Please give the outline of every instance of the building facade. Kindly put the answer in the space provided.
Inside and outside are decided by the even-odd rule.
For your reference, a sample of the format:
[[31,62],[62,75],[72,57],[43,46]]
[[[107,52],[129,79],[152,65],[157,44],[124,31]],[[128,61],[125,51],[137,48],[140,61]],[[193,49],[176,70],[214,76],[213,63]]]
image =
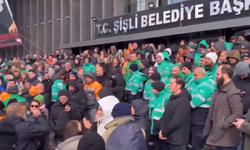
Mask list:
[[[70,49],[76,47],[93,46],[117,42],[137,40],[144,38],[153,38],[185,33],[197,32],[205,30],[211,30],[249,25],[250,15],[250,0],[242,0],[236,4],[234,1],[222,0],[209,0],[205,1],[195,0],[9,0],[10,7],[24,46],[18,46],[7,48],[2,55],[15,56],[23,56],[27,54],[35,54],[50,53],[57,49]],[[167,15],[179,15],[185,18],[180,18],[170,23],[162,24],[150,24],[156,18],[151,16],[157,13],[162,20],[166,11],[173,12]],[[135,20],[137,16],[138,27],[133,29],[123,30],[124,26],[120,26],[121,29],[118,34],[115,34],[115,21],[123,21],[127,19]],[[147,15],[147,26],[142,28],[142,17]],[[154,8],[149,9],[149,3],[154,3]],[[100,33],[101,29],[106,31],[110,30],[110,33]],[[184,12],[183,16],[180,12]],[[178,8],[179,14],[176,11]]]

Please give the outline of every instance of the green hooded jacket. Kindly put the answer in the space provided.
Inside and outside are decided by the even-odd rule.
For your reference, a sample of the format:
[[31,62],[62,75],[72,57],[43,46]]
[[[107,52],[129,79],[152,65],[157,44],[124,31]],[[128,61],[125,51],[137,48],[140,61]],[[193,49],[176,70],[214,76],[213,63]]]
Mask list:
[[155,95],[155,99],[154,99],[152,112],[149,116],[151,121],[151,128],[150,133],[153,134],[154,124],[155,121],[159,121],[162,116],[163,116],[167,102],[172,93],[170,92],[169,92],[168,88],[165,89]]
[[60,80],[62,79],[59,79],[55,80],[51,88],[52,91],[51,92],[52,96],[51,94],[51,100],[52,102],[56,102],[58,99],[58,92],[61,90],[66,89],[66,88],[65,84]]
[[[198,61],[200,61],[200,57],[201,55],[198,49],[197,48],[194,56],[194,63],[198,66],[200,66],[200,62]],[[198,45],[204,45],[207,50],[208,48],[208,46],[206,40],[201,40],[203,41],[200,41]]]
[[158,72],[160,73],[161,77],[161,81],[165,83],[165,85],[168,85],[169,84],[169,80],[171,76],[171,70],[173,66],[173,65],[170,61],[170,60],[169,56],[167,52],[164,52],[162,53],[165,59],[166,60],[163,60],[159,63],[158,64],[156,67]]
[[206,75],[208,78],[213,80],[216,81],[216,73],[218,66],[216,63],[211,69],[206,70]]
[[127,82],[131,75],[131,73],[129,71],[129,66],[132,64],[138,64],[138,69],[139,67],[140,60],[136,60],[132,62],[128,62],[126,68],[125,66],[125,71],[124,76],[125,82]]
[[199,79],[195,80],[192,81],[187,89],[190,93],[192,97],[192,99],[190,103],[193,109],[194,108],[200,107],[205,108],[209,108],[211,103],[211,97],[214,92],[216,89],[216,84],[214,80],[210,79],[206,76],[203,77]]
[[184,78],[185,84],[185,88],[187,88],[192,81],[193,79],[193,74],[191,71],[187,76],[186,74]]
[[137,95],[138,92],[142,92],[144,87],[144,82],[147,78],[144,74],[139,72],[140,71],[136,71],[132,73],[131,72],[131,77],[129,79],[126,83],[125,90],[130,91],[132,95]]
[[89,63],[85,64],[87,63],[83,64],[83,68],[84,74],[89,71],[91,71],[95,73],[96,71],[94,65],[91,63]]
[[6,108],[7,104],[11,98],[13,98],[17,99],[18,102],[26,102],[26,99],[22,97],[17,94],[11,94],[10,97],[4,100],[3,103]]
[[151,81],[149,79],[145,84],[143,92],[143,98],[146,100],[148,100],[149,114],[151,114],[151,109],[153,108],[153,104],[155,97],[155,96],[152,91]]

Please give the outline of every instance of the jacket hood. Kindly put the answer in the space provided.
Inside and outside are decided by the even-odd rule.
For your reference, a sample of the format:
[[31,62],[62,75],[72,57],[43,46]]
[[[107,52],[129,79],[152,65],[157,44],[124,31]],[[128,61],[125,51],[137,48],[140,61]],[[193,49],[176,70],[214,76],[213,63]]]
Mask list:
[[113,95],[112,90],[109,88],[103,87],[103,88],[99,90],[98,94],[100,98],[104,98],[104,97]]
[[238,60],[239,62],[241,60],[241,56],[239,50],[231,50],[226,52],[227,59],[230,58],[234,58]]
[[141,99],[137,99],[132,101],[132,106],[133,106],[135,110],[135,115],[133,116],[141,117],[148,116],[148,110],[149,112],[148,107],[147,101]]
[[168,54],[165,50],[163,53],[162,51],[163,57],[164,55],[165,60],[170,61],[169,55]]
[[207,50],[208,48],[208,46],[206,40],[201,40],[203,41],[200,41],[199,45],[202,45],[206,47]]
[[168,47],[171,49],[172,55],[176,54],[178,52],[178,48],[176,44],[172,44],[174,45],[171,45],[171,47]]
[[75,89],[79,89],[78,88],[76,80],[69,80],[68,83],[68,87],[69,85],[74,87]]
[[84,76],[87,76],[93,79],[94,80],[96,80],[96,74],[95,73],[91,71],[87,71]]
[[114,96],[110,95],[100,99],[99,101],[98,99],[98,102],[103,111],[103,116],[99,118],[100,120],[112,117],[113,118],[111,114],[112,111],[114,107],[118,102],[119,104],[119,100]]

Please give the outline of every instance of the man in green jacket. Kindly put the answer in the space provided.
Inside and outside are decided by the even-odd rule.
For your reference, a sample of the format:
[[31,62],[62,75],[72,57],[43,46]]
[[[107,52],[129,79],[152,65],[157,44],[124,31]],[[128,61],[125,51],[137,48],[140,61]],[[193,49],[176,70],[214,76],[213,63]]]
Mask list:
[[157,72],[155,72],[150,75],[149,76],[149,80],[146,82],[143,93],[143,98],[148,101],[149,113],[150,116],[152,110],[154,106],[153,107],[155,97],[152,91],[152,87],[151,84],[156,81],[160,81],[161,77],[159,73]]
[[194,57],[194,63],[198,66],[200,66],[200,61],[201,53],[203,53],[207,51],[208,47],[206,40],[202,40],[198,45],[198,49],[196,49]]
[[157,67],[157,71],[161,74],[161,81],[165,83],[167,85],[169,84],[169,80],[171,76],[171,70],[173,66],[173,65],[170,61],[170,59],[167,53],[166,52],[164,53],[158,53],[156,56]]
[[10,99],[13,98],[17,99],[18,102],[26,102],[26,99],[18,95],[18,87],[14,86],[11,86],[7,88],[7,91],[10,95],[11,96],[3,101],[5,107],[6,107]]
[[129,58],[130,60],[125,68],[125,71],[124,76],[125,82],[127,82],[131,75],[131,72],[129,70],[130,65],[133,64],[137,64],[139,68],[139,66],[140,60],[138,60],[135,52],[131,52],[127,55],[129,55]]
[[129,71],[131,72],[131,76],[130,77],[126,83],[125,90],[125,94],[126,98],[129,102],[136,99],[141,99],[143,97],[144,81],[146,80],[146,76],[143,74],[139,72],[139,68],[137,64],[131,64],[129,67]]
[[206,76],[210,79],[216,80],[216,72],[218,67],[217,62],[218,57],[216,53],[215,52],[211,52],[207,54],[206,53],[205,60],[205,64]]
[[66,86],[65,85],[62,81],[60,77],[61,76],[56,76],[52,86],[51,89],[52,91],[51,92],[52,96],[51,94],[51,100],[52,102],[56,102],[58,99],[58,92],[61,90],[66,89]]
[[91,62],[91,58],[87,57],[85,57],[83,66],[83,70],[84,74],[89,71],[91,71],[95,73],[96,72],[95,67]]
[[[163,115],[167,101],[168,101],[171,94],[168,89],[169,88],[166,88],[164,83],[161,81],[156,81],[152,83],[152,90],[155,96],[155,100],[154,98],[152,113],[149,115],[151,122],[151,126],[150,133],[154,139],[154,143],[155,149],[159,149],[160,147],[164,147],[165,142],[160,142],[163,140],[159,139],[158,134],[160,131],[160,120]],[[162,144],[164,145],[161,145]]]
[[191,62],[184,62],[181,67],[182,71],[183,75],[184,73],[185,88],[187,88],[192,81],[193,80],[193,76],[192,69],[193,63]]
[[206,76],[206,72],[204,68],[200,67],[197,67],[194,71],[193,73],[194,79],[187,89],[190,93],[192,97],[191,101],[190,102],[191,107],[193,108],[191,118],[191,133],[192,143],[193,149],[204,149],[201,145],[202,141],[201,136],[204,128],[208,113],[211,102],[211,97],[214,92],[216,88],[216,84],[214,80],[210,79]]

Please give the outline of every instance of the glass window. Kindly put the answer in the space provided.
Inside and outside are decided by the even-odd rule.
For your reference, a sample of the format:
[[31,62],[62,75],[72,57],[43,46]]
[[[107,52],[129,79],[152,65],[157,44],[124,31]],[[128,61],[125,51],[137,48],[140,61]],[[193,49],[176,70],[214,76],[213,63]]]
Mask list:
[[160,6],[165,6],[171,4],[177,3],[185,1],[188,1],[186,0],[158,0],[159,7]]
[[124,8],[125,7],[124,11],[126,11],[123,13],[131,13],[141,11],[146,9],[146,0],[125,0],[125,4]]

